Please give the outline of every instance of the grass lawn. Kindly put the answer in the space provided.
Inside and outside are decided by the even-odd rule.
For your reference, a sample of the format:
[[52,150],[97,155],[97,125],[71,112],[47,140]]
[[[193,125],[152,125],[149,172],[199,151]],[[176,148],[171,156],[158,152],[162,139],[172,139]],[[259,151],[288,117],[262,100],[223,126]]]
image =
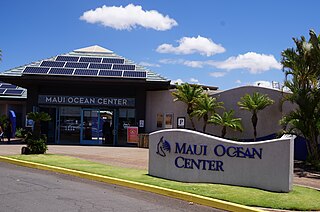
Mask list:
[[258,189],[224,185],[219,184],[197,183],[185,183],[167,180],[149,176],[147,175],[147,171],[143,170],[125,168],[110,166],[76,158],[58,155],[44,154],[46,155],[21,155],[9,156],[12,158],[18,159],[66,168],[112,177],[158,186],[205,196],[249,206],[253,206],[278,209],[297,210],[320,210],[320,191],[299,186],[294,186],[292,191],[289,193],[279,193],[266,191]]

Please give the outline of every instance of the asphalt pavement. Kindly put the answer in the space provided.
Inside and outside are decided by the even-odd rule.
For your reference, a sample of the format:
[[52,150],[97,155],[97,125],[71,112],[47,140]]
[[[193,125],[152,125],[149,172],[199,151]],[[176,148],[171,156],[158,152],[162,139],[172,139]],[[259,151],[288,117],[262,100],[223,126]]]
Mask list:
[[191,203],[155,194],[108,184],[96,182],[66,175],[50,172],[22,167],[0,162],[0,211],[5,212],[13,211],[20,212],[41,212],[45,211],[48,212],[83,211],[87,212],[94,211],[124,211],[128,212],[147,211],[164,211],[168,212],[191,211],[199,212],[220,211],[212,208]]

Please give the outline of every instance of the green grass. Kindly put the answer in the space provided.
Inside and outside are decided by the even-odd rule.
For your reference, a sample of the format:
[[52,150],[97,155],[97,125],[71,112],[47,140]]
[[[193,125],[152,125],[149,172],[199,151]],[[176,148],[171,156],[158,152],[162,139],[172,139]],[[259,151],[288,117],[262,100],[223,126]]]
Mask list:
[[145,170],[116,167],[97,163],[76,158],[58,155],[44,154],[46,155],[21,155],[9,156],[12,158],[44,164],[67,168],[92,173],[138,182],[183,191],[227,201],[249,206],[264,207],[268,208],[294,210],[320,210],[320,191],[299,186],[293,186],[293,191],[286,193],[279,193],[266,191],[258,189],[235,186],[231,186],[218,184],[198,183],[185,183],[167,180],[149,176]]

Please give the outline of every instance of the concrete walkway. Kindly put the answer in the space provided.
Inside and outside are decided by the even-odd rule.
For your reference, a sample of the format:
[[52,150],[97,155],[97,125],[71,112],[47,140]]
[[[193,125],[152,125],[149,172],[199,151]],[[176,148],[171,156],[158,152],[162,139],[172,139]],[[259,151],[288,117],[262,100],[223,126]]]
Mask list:
[[[47,154],[57,154],[70,156],[101,163],[111,165],[130,168],[134,168],[148,170],[148,149],[141,148],[125,147],[116,147],[94,146],[84,146],[50,145],[49,144]],[[320,174],[308,172],[299,168],[295,168],[294,179],[294,184],[296,184],[315,188],[320,190]],[[9,155],[20,154],[22,145],[17,145],[11,144],[7,145],[1,144],[0,147],[0,155]]]

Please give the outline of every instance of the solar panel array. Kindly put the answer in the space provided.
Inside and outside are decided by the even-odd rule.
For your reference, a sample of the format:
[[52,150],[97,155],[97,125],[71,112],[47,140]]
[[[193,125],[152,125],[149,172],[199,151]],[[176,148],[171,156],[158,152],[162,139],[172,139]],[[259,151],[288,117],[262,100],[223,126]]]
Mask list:
[[46,60],[41,62],[39,66],[28,66],[24,69],[23,74],[34,75],[32,74],[49,75],[53,75],[76,76],[89,76],[106,77],[137,78],[141,78],[143,79],[147,77],[146,71],[136,71],[136,66],[131,64],[125,64],[125,60],[121,58],[90,57],[79,56],[70,56],[58,55],[53,62],[53,60]]
[[20,88],[15,85],[10,84],[8,83],[0,82],[0,95],[10,95],[21,96],[24,92],[25,90]]

